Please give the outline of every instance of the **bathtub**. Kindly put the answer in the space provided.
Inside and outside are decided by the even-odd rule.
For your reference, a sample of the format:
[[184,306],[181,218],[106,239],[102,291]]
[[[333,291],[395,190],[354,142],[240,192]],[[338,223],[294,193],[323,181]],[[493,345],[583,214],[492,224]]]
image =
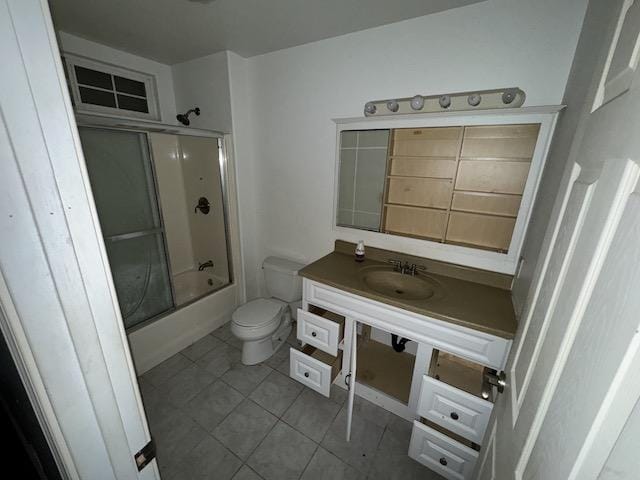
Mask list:
[[211,274],[210,271],[205,270],[201,271],[195,270],[189,270],[173,276],[173,281],[175,300],[175,305],[180,306],[190,302],[220,288],[225,285],[224,281]]

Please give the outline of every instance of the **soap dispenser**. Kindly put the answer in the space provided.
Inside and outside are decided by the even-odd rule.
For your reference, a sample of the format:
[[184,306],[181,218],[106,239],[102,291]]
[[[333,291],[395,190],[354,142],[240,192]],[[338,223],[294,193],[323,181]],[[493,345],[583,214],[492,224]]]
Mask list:
[[360,240],[357,244],[355,251],[355,261],[358,262],[363,262],[365,257],[365,250],[364,241]]

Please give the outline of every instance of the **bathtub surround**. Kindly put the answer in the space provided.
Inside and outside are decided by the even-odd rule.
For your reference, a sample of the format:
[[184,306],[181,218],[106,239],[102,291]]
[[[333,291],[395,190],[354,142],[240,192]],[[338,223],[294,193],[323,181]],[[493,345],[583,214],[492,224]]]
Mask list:
[[187,203],[184,178],[180,160],[181,153],[177,136],[152,133],[150,136],[158,186],[158,192],[163,211],[165,228],[168,247],[173,253],[170,258],[171,271],[177,274],[194,269],[194,255],[190,232],[189,217],[190,208]]
[[148,325],[128,333],[128,339],[136,369],[137,374],[141,375],[205,336],[212,331],[229,322],[238,302],[237,296],[238,290],[234,284],[161,318]]
[[[149,137],[154,157],[160,202],[162,209],[173,280],[177,296],[175,305],[181,305],[230,282],[230,275],[225,233],[224,202],[218,157],[217,139],[152,133]],[[210,203],[210,212],[206,214],[195,208],[200,197],[205,197]],[[212,266],[199,272],[199,266],[211,261]]]
[[[154,131],[145,133],[146,125],[127,123],[121,119],[79,117],[82,141],[86,145],[85,154],[107,243],[113,275],[119,293],[129,340],[138,373],[146,371],[226,322],[242,297],[238,231],[235,182],[231,144],[220,135],[213,137],[209,132],[171,127],[163,133]],[[137,243],[155,238],[161,244],[167,241],[166,256],[163,247],[152,251],[167,262],[149,259],[149,249]],[[205,196],[209,209],[195,208]],[[160,292],[168,299],[163,304],[156,301]],[[159,289],[158,279],[164,279],[165,288]],[[137,247],[134,255],[126,249]],[[147,305],[159,307],[152,312]],[[225,187],[228,194],[226,201],[223,195]],[[229,150],[220,150],[225,144]]]
[[231,256],[234,274],[233,281],[230,285],[147,325],[128,333],[128,339],[138,375],[142,374],[205,336],[219,327],[230,322],[232,312],[244,301],[243,274],[241,263],[237,199],[233,146],[230,137],[226,136],[225,141],[227,156],[227,168],[225,174],[225,179],[228,186],[229,210],[229,238],[231,246]]

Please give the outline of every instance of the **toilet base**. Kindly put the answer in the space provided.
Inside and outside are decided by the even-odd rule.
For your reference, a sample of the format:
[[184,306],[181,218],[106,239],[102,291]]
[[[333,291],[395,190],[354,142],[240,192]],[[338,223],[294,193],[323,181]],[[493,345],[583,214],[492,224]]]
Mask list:
[[268,359],[285,344],[292,328],[290,314],[287,312],[283,321],[277,330],[271,335],[262,339],[254,341],[244,341],[242,348],[242,355],[241,360],[244,365],[254,365],[265,361]]

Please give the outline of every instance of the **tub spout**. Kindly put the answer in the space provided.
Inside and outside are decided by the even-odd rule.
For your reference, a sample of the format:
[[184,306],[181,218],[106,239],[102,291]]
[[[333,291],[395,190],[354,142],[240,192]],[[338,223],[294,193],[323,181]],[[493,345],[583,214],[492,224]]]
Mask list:
[[201,271],[202,271],[207,268],[213,268],[214,266],[212,260],[209,260],[205,262],[200,264],[199,265],[198,270]]

